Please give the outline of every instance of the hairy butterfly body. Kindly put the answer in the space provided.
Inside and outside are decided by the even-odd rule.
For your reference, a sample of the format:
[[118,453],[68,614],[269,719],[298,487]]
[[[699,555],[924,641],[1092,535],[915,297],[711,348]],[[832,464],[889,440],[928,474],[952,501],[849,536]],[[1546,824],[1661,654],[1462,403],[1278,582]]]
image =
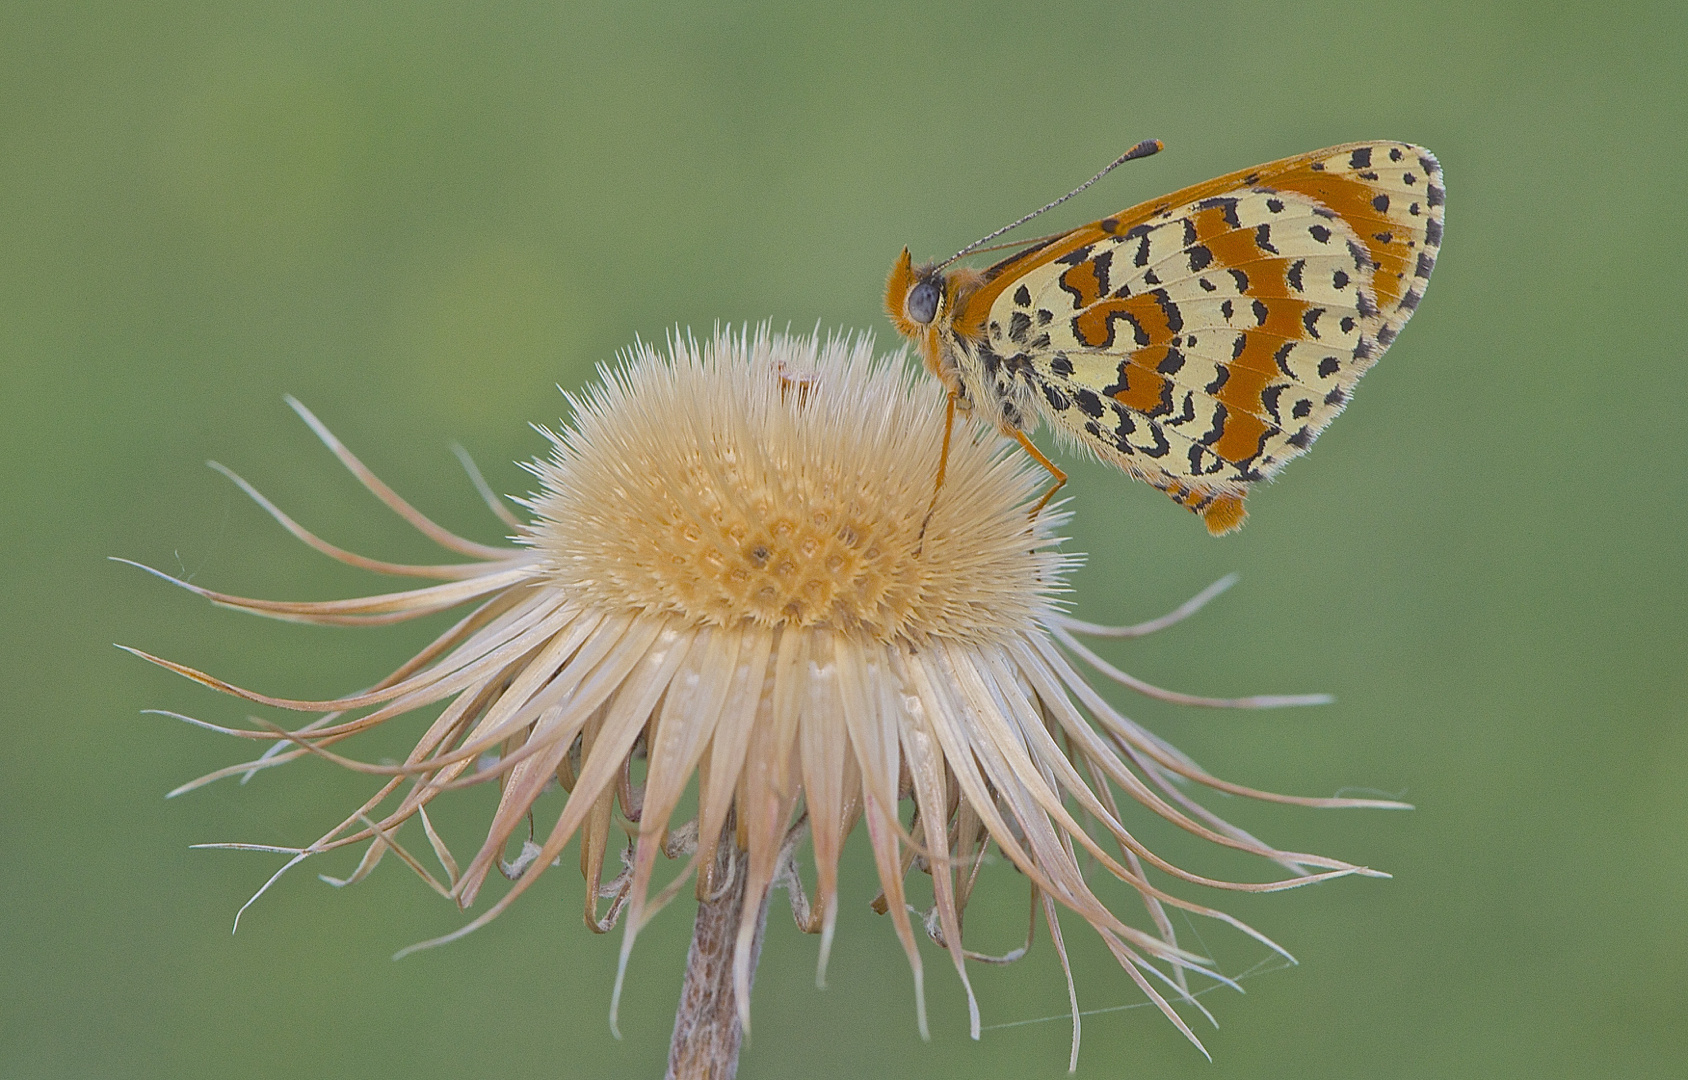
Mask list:
[[[1428,150],[1405,143],[1343,144],[1223,176],[1031,244],[983,271],[938,264],[915,267],[906,248],[891,271],[885,302],[897,330],[914,341],[928,368],[950,391],[952,404],[1020,441],[1062,483],[1066,477],[1026,439],[1042,421],[1067,445],[1076,446],[1165,492],[1201,517],[1215,536],[1241,527],[1248,490],[1303,453],[1350,400],[1356,381],[1393,342],[1422,299],[1441,244],[1444,197],[1440,167]],[[1121,160],[1159,150],[1153,142],[1141,144]]]

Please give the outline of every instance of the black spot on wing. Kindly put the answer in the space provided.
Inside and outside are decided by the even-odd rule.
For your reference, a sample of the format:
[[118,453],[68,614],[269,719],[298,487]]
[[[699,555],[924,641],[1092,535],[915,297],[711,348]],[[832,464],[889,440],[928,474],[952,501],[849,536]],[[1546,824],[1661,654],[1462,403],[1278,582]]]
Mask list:
[[1018,343],[1024,343],[1028,331],[1031,325],[1031,319],[1025,312],[1017,311],[1011,315],[1008,337]]
[[1073,374],[1074,368],[1069,358],[1065,352],[1057,352],[1051,360],[1051,368],[1058,376],[1069,377]]
[[1435,259],[1430,253],[1421,251],[1418,256],[1415,272],[1415,276],[1419,278],[1428,278],[1433,270]]
[[[1211,429],[1200,437],[1198,441],[1202,446],[1210,446],[1217,442],[1223,435],[1225,423],[1228,416],[1228,409],[1222,404],[1218,404],[1215,408],[1213,415],[1213,425]],[[1199,471],[1196,458],[1192,452],[1192,465]]]
[[1431,246],[1439,247],[1442,241],[1443,225],[1439,220],[1431,219],[1426,222],[1425,229],[1426,242]]
[[1104,409],[1101,399],[1095,392],[1088,389],[1080,389],[1073,394],[1073,401],[1083,413],[1093,418],[1098,418],[1102,416]]
[[1073,335],[1088,345],[1105,349],[1113,346],[1117,339],[1117,323],[1124,322],[1130,326],[1135,344],[1140,347],[1150,344],[1150,335],[1133,313],[1121,311],[1108,311],[1105,316],[1104,333],[1100,341],[1092,340],[1079,325],[1082,316],[1076,316],[1069,321]]
[[1240,218],[1237,212],[1237,199],[1233,197],[1217,196],[1201,200],[1194,208],[1198,210],[1220,209],[1224,220],[1231,229],[1238,229],[1242,227]]
[[1213,261],[1212,252],[1204,245],[1196,245],[1188,248],[1187,253],[1191,272],[1198,273],[1208,267]]
[[1091,266],[1097,282],[1098,294],[1106,294],[1109,290],[1110,286],[1111,264],[1114,253],[1109,249],[1098,254],[1091,261]]
[[1146,267],[1149,261],[1150,253],[1149,228],[1143,224],[1135,227],[1126,234],[1128,238],[1135,238],[1139,241],[1133,256],[1133,264],[1138,267]]
[[1372,147],[1361,147],[1352,152],[1349,163],[1351,169],[1358,170],[1370,168]]
[[1149,294],[1155,301],[1160,308],[1169,329],[1172,333],[1176,334],[1182,331],[1184,324],[1179,308],[1171,299],[1165,290],[1157,289]]
[[1193,474],[1200,475],[1205,471],[1202,465],[1202,459],[1210,453],[1201,443],[1192,443],[1188,452],[1188,459],[1190,466],[1190,470]]
[[1031,303],[1031,298],[1028,287],[1022,283],[1016,290],[1013,296],[1015,304],[1021,307],[1029,307]]
[[1295,343],[1287,341],[1274,352],[1274,361],[1281,372],[1285,375],[1294,378],[1293,372],[1288,368],[1287,361],[1289,356],[1295,347]]
[[1194,416],[1193,404],[1191,395],[1185,394],[1182,414],[1170,417],[1174,404],[1172,393],[1174,387],[1169,380],[1163,386],[1160,400],[1154,408],[1148,411],[1148,415],[1158,417],[1166,417],[1165,424],[1176,425],[1184,423]]

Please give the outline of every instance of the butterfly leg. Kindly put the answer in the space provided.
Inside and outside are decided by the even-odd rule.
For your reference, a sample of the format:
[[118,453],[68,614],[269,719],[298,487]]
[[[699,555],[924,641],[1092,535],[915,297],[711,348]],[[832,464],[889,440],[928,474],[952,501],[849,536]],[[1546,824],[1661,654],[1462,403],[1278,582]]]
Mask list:
[[1029,439],[1023,431],[1016,430],[1013,435],[1025,451],[1050,474],[1054,482],[1032,509],[1030,516],[1035,519],[1047,503],[1067,483],[1068,475],[1048,459]]
[[958,401],[958,394],[953,390],[948,393],[945,424],[939,463],[937,471],[932,495],[918,535],[915,556],[921,554],[925,533],[936,506],[937,499],[946,478],[948,457],[953,427]]

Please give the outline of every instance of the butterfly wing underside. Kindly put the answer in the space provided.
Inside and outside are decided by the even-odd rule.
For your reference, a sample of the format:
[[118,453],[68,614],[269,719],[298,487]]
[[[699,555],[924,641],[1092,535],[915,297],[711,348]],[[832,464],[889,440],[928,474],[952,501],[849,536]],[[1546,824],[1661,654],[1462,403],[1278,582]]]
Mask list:
[[985,335],[993,352],[1031,366],[1041,398],[1039,409],[1059,435],[1148,482],[1200,514],[1215,534],[1240,526],[1247,489],[1304,452],[1349,401],[1356,381],[1386,350],[1421,300],[1440,247],[1444,200],[1440,168],[1427,150],[1403,143],[1353,143],[1234,173],[1115,215],[1013,256],[990,270],[957,319],[957,332]]

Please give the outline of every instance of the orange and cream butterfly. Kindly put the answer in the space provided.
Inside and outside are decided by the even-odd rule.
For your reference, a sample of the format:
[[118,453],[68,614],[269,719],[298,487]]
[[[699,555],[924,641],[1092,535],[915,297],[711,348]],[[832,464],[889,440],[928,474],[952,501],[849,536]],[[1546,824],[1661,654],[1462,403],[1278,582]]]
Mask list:
[[[1060,234],[1043,237],[983,271],[950,266],[1007,230],[1003,229],[941,263],[915,267],[906,247],[888,277],[886,304],[896,329],[915,343],[927,367],[949,390],[950,421],[958,407],[1017,439],[1055,478],[1045,502],[1067,479],[1027,438],[1042,420],[1064,444],[1075,445],[1165,492],[1201,517],[1214,536],[1240,528],[1249,489],[1303,453],[1350,400],[1355,384],[1395,339],[1422,299],[1442,241],[1444,192],[1440,167],[1428,150],[1405,143],[1349,143],[1231,173]],[[1142,142],[1079,188],[1008,228],[1061,203],[1123,162],[1159,152],[1161,142]]]

